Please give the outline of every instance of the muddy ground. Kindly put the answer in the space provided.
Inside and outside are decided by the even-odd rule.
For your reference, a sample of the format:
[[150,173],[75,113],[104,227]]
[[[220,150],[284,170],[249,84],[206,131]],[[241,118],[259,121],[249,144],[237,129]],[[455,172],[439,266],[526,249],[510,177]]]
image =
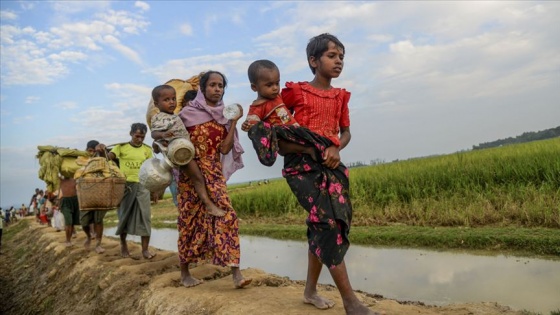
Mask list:
[[[252,284],[243,289],[234,289],[231,275],[228,269],[210,265],[199,265],[193,269],[194,276],[205,279],[205,283],[193,288],[182,287],[179,281],[180,274],[177,253],[154,249],[158,255],[151,260],[140,259],[140,245],[130,242],[129,247],[134,258],[121,258],[117,239],[105,237],[103,241],[106,252],[98,255],[92,250],[86,251],[82,245],[85,239],[84,233],[80,230],[72,248],[64,246],[64,234],[51,227],[38,224],[26,217],[27,227],[20,222],[5,228],[0,258],[0,314],[194,314],[250,315],[255,314],[319,314],[324,315],[345,314],[337,289],[327,284],[320,287],[320,293],[335,301],[335,307],[328,310],[318,310],[302,302],[304,282],[291,280],[251,268],[242,270],[245,276],[253,278]],[[431,306],[420,303],[391,300],[371,293],[357,292],[358,296],[373,310],[393,314],[441,314],[456,315],[479,314],[522,314],[507,307],[491,303],[474,303]],[[19,232],[6,238],[8,230]]]

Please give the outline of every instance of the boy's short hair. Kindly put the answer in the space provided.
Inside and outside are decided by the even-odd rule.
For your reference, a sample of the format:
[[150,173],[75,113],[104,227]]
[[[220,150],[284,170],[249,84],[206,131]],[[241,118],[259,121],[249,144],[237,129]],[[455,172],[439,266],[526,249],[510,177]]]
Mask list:
[[248,68],[248,77],[251,84],[256,84],[258,80],[258,74],[260,69],[264,68],[268,69],[273,70],[278,68],[275,63],[269,60],[263,59],[261,60],[257,60],[251,63],[249,67]]
[[306,52],[307,56],[308,64],[313,74],[315,74],[315,68],[313,68],[309,62],[310,57],[314,57],[317,61],[322,55],[322,54],[328,50],[328,42],[334,42],[335,46],[341,48],[344,54],[345,52],[345,47],[337,37],[331,34],[327,33],[323,33],[314,37],[310,39],[306,48]]
[[155,87],[152,91],[152,98],[156,103],[161,91],[168,89],[172,89],[174,90],[176,89],[172,86],[163,84],[165,85],[160,85]]
[[86,149],[95,149],[96,147],[99,143],[98,141],[94,140],[89,140],[91,141],[87,142]]

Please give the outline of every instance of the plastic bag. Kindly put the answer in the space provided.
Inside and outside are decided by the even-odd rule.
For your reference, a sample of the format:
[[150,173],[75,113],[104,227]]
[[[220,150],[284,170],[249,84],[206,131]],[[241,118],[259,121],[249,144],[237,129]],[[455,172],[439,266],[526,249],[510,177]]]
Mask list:
[[58,231],[61,231],[65,229],[65,223],[64,216],[61,212],[60,210],[56,209],[52,211],[54,212],[53,216],[52,226]]

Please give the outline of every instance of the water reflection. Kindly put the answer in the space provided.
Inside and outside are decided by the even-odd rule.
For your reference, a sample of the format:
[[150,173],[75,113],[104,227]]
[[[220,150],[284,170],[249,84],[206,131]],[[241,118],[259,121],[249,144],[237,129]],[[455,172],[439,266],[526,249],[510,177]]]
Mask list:
[[[560,309],[560,261],[499,255],[495,256],[485,256],[462,253],[439,252],[422,250],[379,248],[352,245],[348,252],[346,259],[350,279],[354,289],[380,294],[387,298],[401,300],[421,301],[427,304],[438,305],[463,302],[497,302],[515,309],[532,311],[547,314],[551,311]],[[307,242],[277,240],[263,237],[241,236],[241,268],[253,267],[295,280],[305,280],[307,264]],[[173,229],[153,230],[150,246],[177,252],[177,231]],[[319,282],[333,284],[328,271],[323,269]],[[113,236],[116,229],[106,229],[106,235]],[[140,242],[140,237],[129,236],[129,240]]]

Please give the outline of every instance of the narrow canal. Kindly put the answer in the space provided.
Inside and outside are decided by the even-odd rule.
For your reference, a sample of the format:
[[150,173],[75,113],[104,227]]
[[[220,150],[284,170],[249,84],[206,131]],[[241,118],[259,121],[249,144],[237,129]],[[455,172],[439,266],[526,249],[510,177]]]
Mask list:
[[[382,295],[387,298],[403,301],[420,301],[430,305],[440,305],[465,302],[495,302],[520,310],[525,310],[547,314],[555,310],[560,310],[560,259],[551,259],[529,258],[499,255],[480,255],[463,252],[444,252],[410,249],[383,248],[352,245],[349,250],[346,259],[350,279],[354,289]],[[307,265],[307,242],[279,240],[261,237],[241,236],[241,268],[253,267],[281,276],[286,276],[293,280],[305,280]],[[156,248],[177,252],[177,229],[153,229],[150,245]],[[323,269],[319,282],[333,284],[327,269]],[[105,230],[105,235],[114,236],[115,228]],[[139,237],[129,236],[129,240],[139,242]]]

